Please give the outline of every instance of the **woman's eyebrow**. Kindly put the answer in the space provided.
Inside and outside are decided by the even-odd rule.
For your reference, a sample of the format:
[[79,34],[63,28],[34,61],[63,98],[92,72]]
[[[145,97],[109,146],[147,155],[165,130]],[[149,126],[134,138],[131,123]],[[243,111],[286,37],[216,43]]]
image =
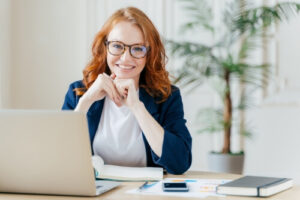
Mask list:
[[127,45],[141,44],[143,44],[144,46],[145,42],[138,42],[128,43],[121,40],[115,39],[111,39],[106,41],[114,41],[121,42]]

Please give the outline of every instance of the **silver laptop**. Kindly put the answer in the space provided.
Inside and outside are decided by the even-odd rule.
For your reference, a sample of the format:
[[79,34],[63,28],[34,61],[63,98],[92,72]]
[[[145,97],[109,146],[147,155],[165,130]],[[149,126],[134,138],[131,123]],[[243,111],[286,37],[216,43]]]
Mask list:
[[86,116],[82,113],[70,111],[41,111],[19,110],[1,110],[0,116],[0,192],[13,193],[24,193],[45,194],[64,195],[87,196],[95,196],[107,191],[119,185],[119,182],[105,181],[95,181],[94,171],[92,165],[90,144]]

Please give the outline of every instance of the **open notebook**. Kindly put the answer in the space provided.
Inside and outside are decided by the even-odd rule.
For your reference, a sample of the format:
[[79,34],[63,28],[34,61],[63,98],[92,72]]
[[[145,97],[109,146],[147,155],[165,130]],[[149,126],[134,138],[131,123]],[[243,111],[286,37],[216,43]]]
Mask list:
[[163,179],[163,168],[155,167],[130,167],[111,165],[105,165],[103,160],[101,157],[97,156],[93,156],[92,159],[93,165],[95,169],[97,179],[107,179],[123,181],[158,181]]

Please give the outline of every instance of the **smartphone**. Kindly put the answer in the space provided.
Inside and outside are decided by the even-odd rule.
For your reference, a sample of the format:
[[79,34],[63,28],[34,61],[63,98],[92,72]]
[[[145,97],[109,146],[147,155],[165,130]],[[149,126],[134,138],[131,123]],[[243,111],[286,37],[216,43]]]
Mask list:
[[189,189],[186,183],[184,182],[164,182],[163,185],[163,191],[166,192],[188,192],[189,190]]

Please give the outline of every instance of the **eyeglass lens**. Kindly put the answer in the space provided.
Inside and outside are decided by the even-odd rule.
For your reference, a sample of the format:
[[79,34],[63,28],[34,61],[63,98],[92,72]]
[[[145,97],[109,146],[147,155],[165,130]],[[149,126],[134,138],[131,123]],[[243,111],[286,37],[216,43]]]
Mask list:
[[136,58],[142,58],[146,56],[147,52],[147,47],[138,44],[134,45],[126,45],[121,42],[115,41],[106,42],[108,43],[108,48],[109,52],[113,55],[119,55],[123,54],[125,50],[125,46],[128,46],[131,56],[135,57]]

